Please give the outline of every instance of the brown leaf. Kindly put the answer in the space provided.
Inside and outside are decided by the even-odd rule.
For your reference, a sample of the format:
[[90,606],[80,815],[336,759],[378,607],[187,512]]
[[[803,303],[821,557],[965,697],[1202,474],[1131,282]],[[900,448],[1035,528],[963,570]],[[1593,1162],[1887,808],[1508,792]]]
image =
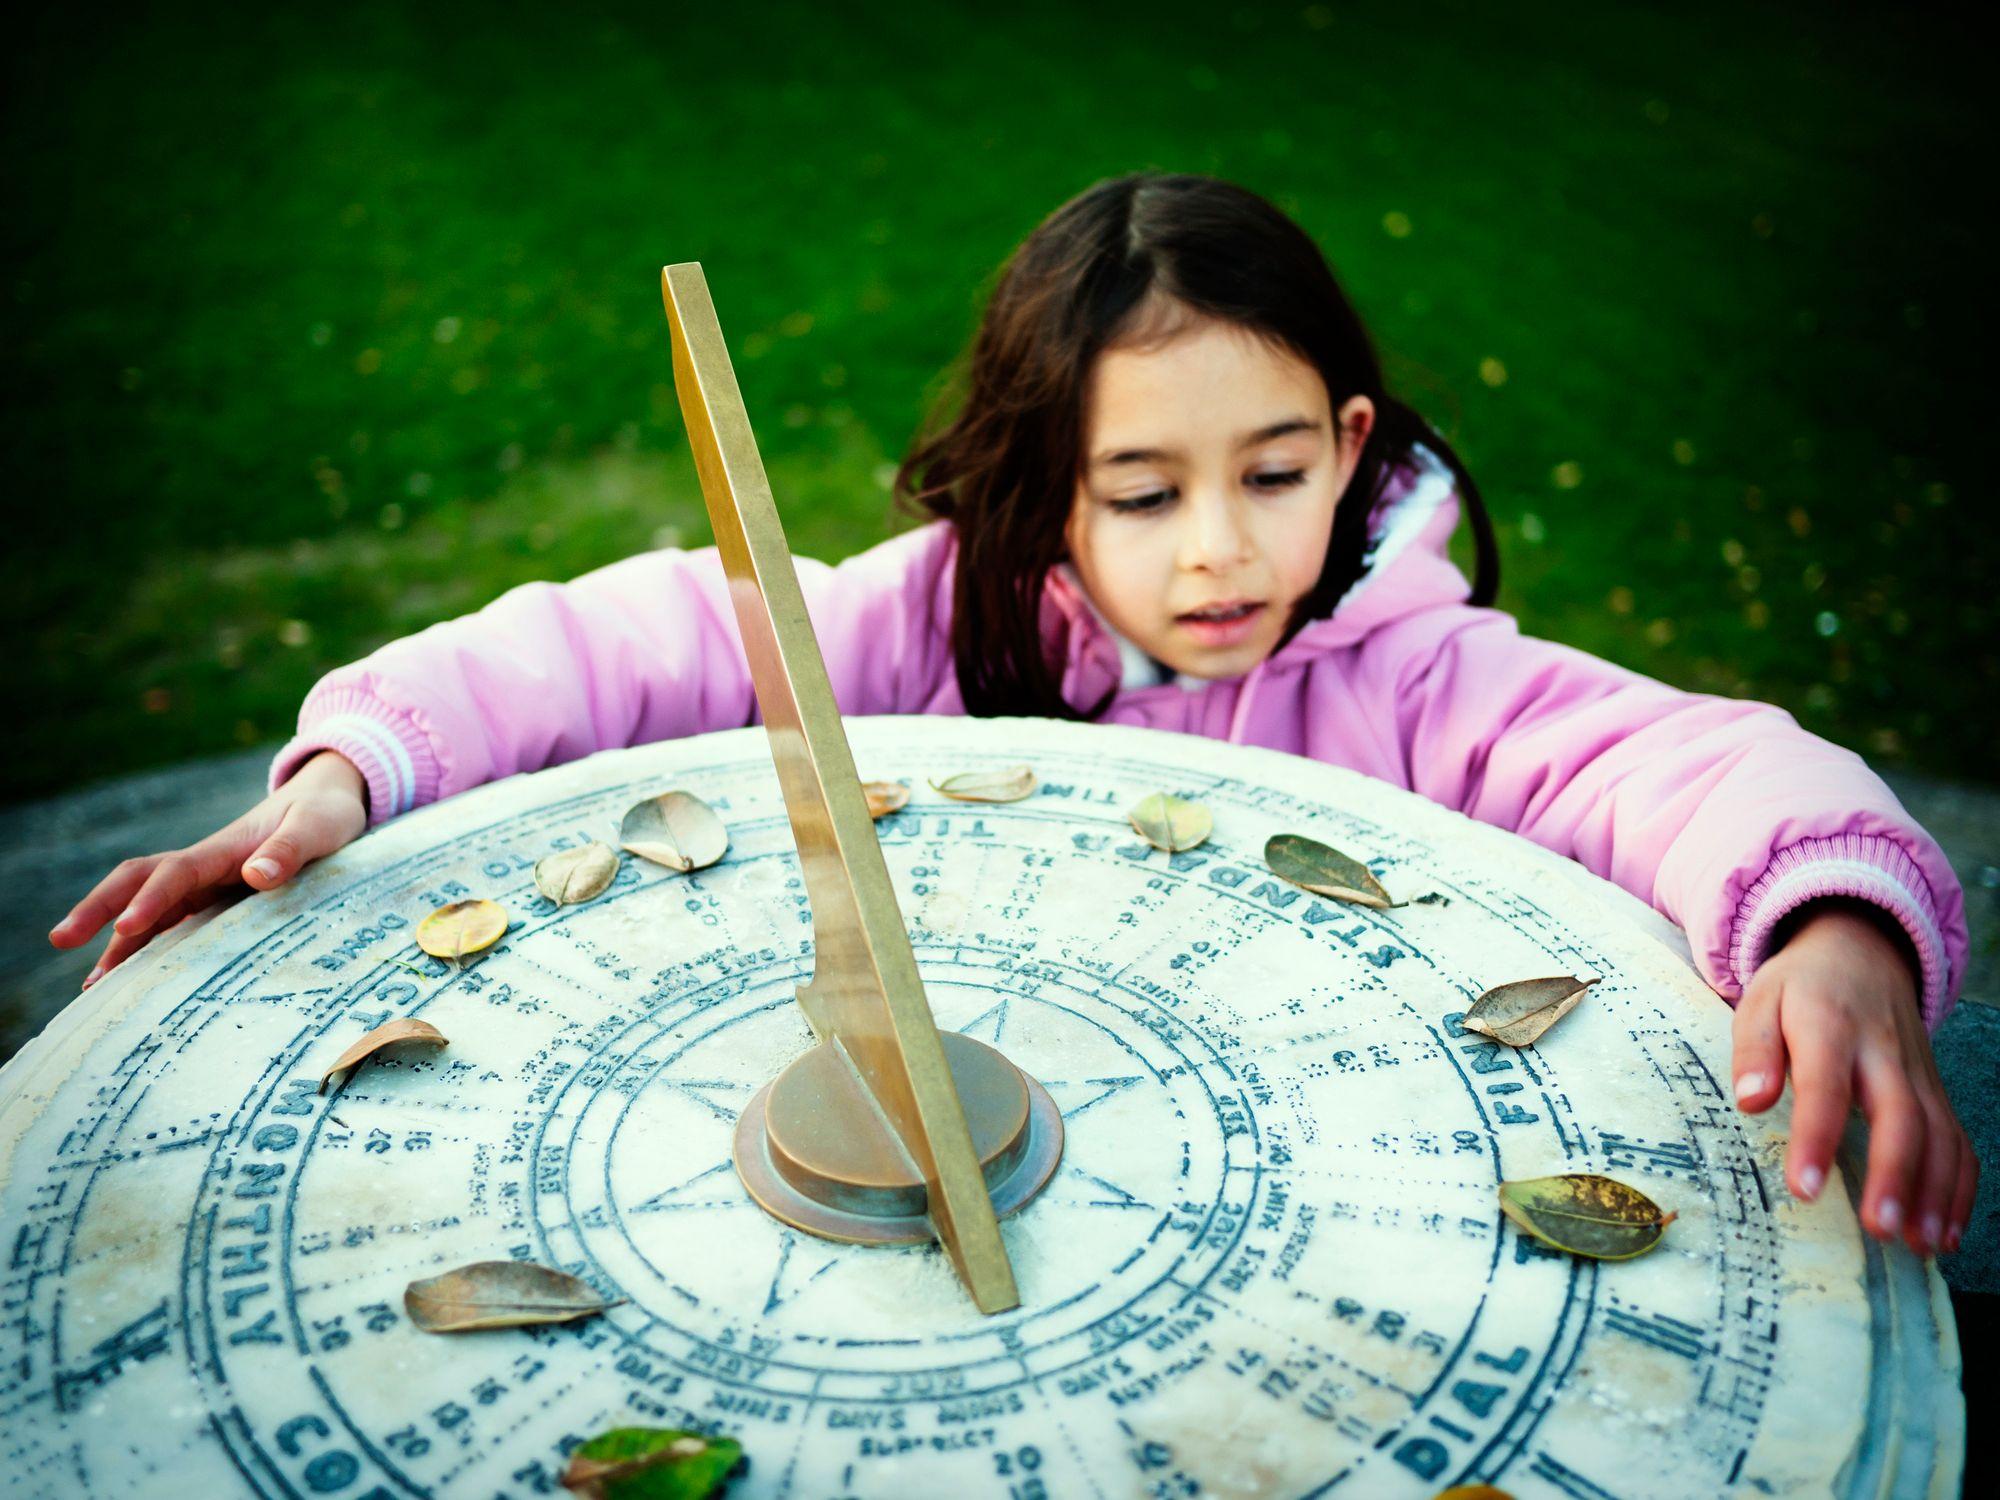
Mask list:
[[1549,1028],[1576,1007],[1588,989],[1601,979],[1580,980],[1570,975],[1517,981],[1499,986],[1482,994],[1465,1013],[1462,1023],[1465,1030],[1480,1034],[1511,1047],[1524,1047],[1537,1041]]
[[1524,1231],[1542,1242],[1573,1254],[1599,1260],[1629,1259],[1652,1249],[1677,1214],[1665,1213],[1645,1194],[1613,1179],[1591,1174],[1568,1174],[1499,1184],[1500,1208]]
[[931,786],[941,794],[954,800],[985,803],[1006,803],[1020,800],[1030,795],[1036,787],[1036,778],[1032,768],[1025,764],[998,770],[985,770],[961,773],[948,777],[943,782],[931,781]]
[[404,1305],[413,1323],[424,1332],[443,1333],[564,1322],[596,1314],[612,1305],[581,1279],[534,1263],[514,1261],[484,1261],[463,1266],[435,1277],[410,1282],[404,1294]]
[[1469,1484],[1460,1486],[1454,1486],[1438,1493],[1432,1500],[1515,1500],[1511,1493],[1486,1484]]
[[907,784],[898,781],[884,782],[865,782],[862,788],[871,818],[877,820],[901,810],[909,802],[910,790]]
[[1136,832],[1149,844],[1170,854],[1197,847],[1209,837],[1213,829],[1213,815],[1204,804],[1156,792],[1141,800],[1128,814],[1128,819]]
[[447,1038],[428,1022],[415,1018],[397,1018],[375,1027],[343,1052],[335,1062],[323,1073],[318,1093],[324,1094],[328,1082],[335,1074],[354,1067],[383,1048],[400,1042],[413,1041],[440,1047],[447,1045]]
[[1324,844],[1301,835],[1283,834],[1272,837],[1264,848],[1267,865],[1278,877],[1323,897],[1385,910],[1396,905],[1365,865]]
[[615,850],[599,841],[591,841],[580,847],[551,854],[538,861],[534,870],[535,881],[542,895],[559,906],[587,902],[608,889],[617,872],[618,858]]
[[644,859],[684,873],[710,866],[719,861],[729,845],[726,829],[714,811],[702,800],[686,792],[672,791],[640,802],[627,811],[621,823],[619,839],[623,848]]
[[439,908],[421,921],[416,930],[416,941],[421,949],[434,957],[454,961],[492,946],[507,930],[509,923],[504,909],[492,900],[471,899],[452,903]]

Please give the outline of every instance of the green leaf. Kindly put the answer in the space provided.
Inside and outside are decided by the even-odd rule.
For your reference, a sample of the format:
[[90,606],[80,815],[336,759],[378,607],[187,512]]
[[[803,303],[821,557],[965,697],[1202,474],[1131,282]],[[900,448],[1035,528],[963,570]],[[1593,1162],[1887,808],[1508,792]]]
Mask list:
[[1568,1174],[1499,1184],[1500,1207],[1523,1231],[1546,1244],[1583,1257],[1601,1260],[1628,1260],[1653,1248],[1677,1215],[1663,1211],[1640,1191],[1612,1179],[1592,1174]]
[[1396,905],[1365,865],[1323,843],[1294,833],[1273,836],[1264,848],[1267,865],[1275,875],[1317,895],[1378,909],[1386,909]]
[[1495,987],[1482,994],[1467,1011],[1462,1022],[1463,1028],[1515,1048],[1531,1045],[1580,1002],[1588,988],[1600,981],[1599,977],[1581,981],[1570,975],[1519,981]]
[[1127,815],[1135,831],[1148,843],[1170,854],[1197,847],[1209,837],[1213,828],[1212,814],[1204,804],[1157,792],[1141,800]]
[[616,1428],[592,1438],[573,1450],[561,1484],[589,1500],[703,1500],[719,1492],[743,1458],[741,1445],[736,1439],[673,1429]]

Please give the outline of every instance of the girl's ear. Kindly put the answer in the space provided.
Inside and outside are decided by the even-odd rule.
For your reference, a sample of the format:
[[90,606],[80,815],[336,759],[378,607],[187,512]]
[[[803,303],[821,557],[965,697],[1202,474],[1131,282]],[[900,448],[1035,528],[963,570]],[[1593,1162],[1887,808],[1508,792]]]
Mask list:
[[1357,468],[1360,457],[1376,421],[1376,407],[1367,395],[1355,395],[1342,404],[1335,416],[1336,495],[1343,495]]

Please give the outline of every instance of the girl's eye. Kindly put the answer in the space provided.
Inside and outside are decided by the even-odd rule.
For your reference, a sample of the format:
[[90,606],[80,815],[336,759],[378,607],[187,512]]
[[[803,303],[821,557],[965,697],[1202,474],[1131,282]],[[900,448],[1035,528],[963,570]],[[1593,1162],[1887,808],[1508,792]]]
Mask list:
[[1306,477],[1304,469],[1297,470],[1253,475],[1251,481],[1254,488],[1269,491],[1293,487],[1303,483]]
[[1108,505],[1113,512],[1124,514],[1137,514],[1146,513],[1157,509],[1171,498],[1171,491],[1158,491],[1139,496],[1109,500]]

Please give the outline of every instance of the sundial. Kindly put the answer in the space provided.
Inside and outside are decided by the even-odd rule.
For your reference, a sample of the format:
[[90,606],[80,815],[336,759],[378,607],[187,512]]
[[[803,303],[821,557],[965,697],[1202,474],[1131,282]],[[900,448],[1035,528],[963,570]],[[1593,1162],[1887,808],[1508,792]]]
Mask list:
[[[1027,720],[847,720],[853,772],[915,787],[910,805],[869,828],[936,1028],[981,1043],[1045,1092],[1062,1120],[1060,1164],[997,1228],[1015,1304],[992,1312],[938,1243],[847,1244],[774,1216],[746,1188],[735,1151],[745,1109],[841,1023],[810,1024],[797,994],[816,981],[815,905],[766,726],[613,752],[482,788],[393,821],[278,891],[182,927],[112,973],[0,1072],[0,1458],[21,1495],[545,1495],[577,1442],[614,1425],[682,1426],[737,1435],[751,1459],[732,1496],[1414,1496],[1481,1481],[1522,1497],[1955,1494],[1965,1431],[1954,1330],[1936,1271],[1860,1234],[1844,1182],[1802,1205],[1782,1186],[1783,1116],[1743,1117],[1728,1098],[1729,1017],[1661,918],[1566,860],[1366,777],[1288,755],[1138,729]],[[1496,1207],[1500,1180],[1586,1170],[1619,1177],[1679,1214],[1659,1248],[1630,1263],[1581,1261],[1524,1238]],[[580,1323],[451,1336],[418,1332],[401,1306],[407,1283],[471,1261],[514,1258],[565,1269],[620,1302]],[[688,875],[628,858],[602,897],[557,908],[533,884],[538,858],[615,832],[633,802],[673,788],[697,794],[728,824],[728,855]],[[1368,861],[1399,898],[1440,897],[1382,912],[1320,899],[1270,877],[1261,851],[1276,832],[1308,833]],[[1499,982],[1561,972],[1600,980],[1538,1045],[1512,1052],[1462,1029],[1469,1000]],[[475,895],[507,908],[506,938],[458,967],[422,956],[411,931],[436,906]],[[1170,857],[1135,838],[1124,811],[1158,790],[1201,800],[1215,815],[1209,842]],[[423,1017],[450,1038],[444,1050],[384,1054],[323,1097],[319,1075],[361,1034],[392,1017]],[[1004,806],[949,802],[928,781],[1027,762],[1037,790]]]

